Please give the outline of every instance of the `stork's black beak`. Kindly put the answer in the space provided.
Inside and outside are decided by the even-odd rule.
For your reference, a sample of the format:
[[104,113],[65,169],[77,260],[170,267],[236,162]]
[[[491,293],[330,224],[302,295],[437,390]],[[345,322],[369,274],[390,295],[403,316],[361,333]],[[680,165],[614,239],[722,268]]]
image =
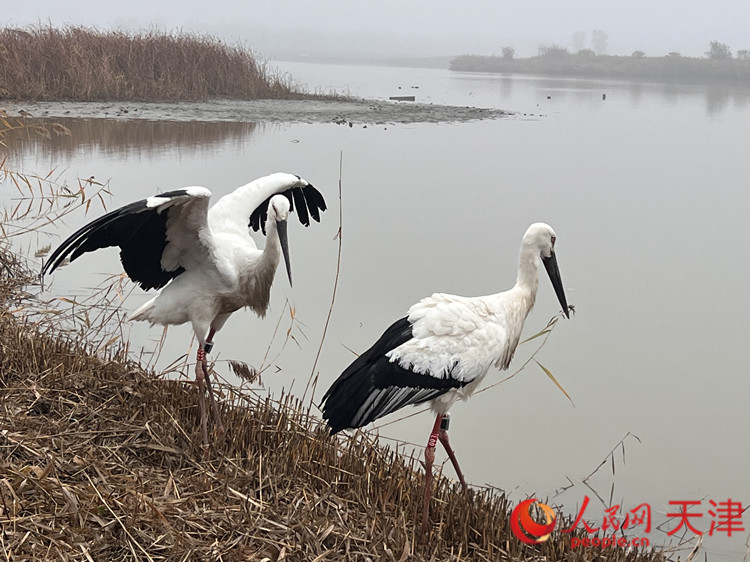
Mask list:
[[277,231],[283,255],[290,286],[292,286],[292,280],[290,259],[289,254],[287,230],[287,220],[282,220],[276,222]]
[[550,256],[542,259],[551,281],[560,304],[566,317],[569,318],[569,307],[567,303],[561,278],[557,262],[556,256],[553,249]]

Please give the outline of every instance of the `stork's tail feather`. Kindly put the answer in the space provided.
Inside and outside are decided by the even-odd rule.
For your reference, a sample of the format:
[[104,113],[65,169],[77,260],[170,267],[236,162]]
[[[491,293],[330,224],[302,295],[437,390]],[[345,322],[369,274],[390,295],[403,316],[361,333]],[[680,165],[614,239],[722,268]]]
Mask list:
[[372,400],[377,390],[375,382],[375,364],[380,363],[388,363],[386,353],[412,337],[410,324],[406,318],[402,318],[390,326],[376,343],[369,349],[360,355],[341,375],[328,390],[323,398],[322,409],[323,417],[327,420],[333,434],[344,429],[359,427],[367,424],[375,418],[371,416],[362,416],[360,411],[365,403]]
[[333,384],[325,394],[322,406],[323,417],[327,420],[332,434],[344,429],[362,427],[379,418],[395,411],[409,404],[418,404],[432,399],[443,394],[452,388],[463,386],[463,382],[447,378],[437,378],[427,374],[419,374],[402,367],[396,362],[391,362],[386,354],[413,337],[410,324],[407,318],[402,318],[390,326],[376,343],[352,363]]
[[323,410],[323,417],[327,420],[332,435],[344,429],[358,427],[366,424],[370,420],[358,420],[365,423],[357,423],[357,413],[372,392],[373,386],[371,377],[366,376],[352,377],[338,383],[333,391],[328,393],[324,399]]

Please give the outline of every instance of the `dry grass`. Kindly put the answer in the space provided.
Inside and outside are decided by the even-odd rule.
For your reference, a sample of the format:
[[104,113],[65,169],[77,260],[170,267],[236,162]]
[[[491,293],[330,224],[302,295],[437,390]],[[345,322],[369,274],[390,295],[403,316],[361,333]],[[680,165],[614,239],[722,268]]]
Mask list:
[[23,100],[76,100],[80,101],[121,100],[161,101],[168,100],[202,100],[214,98],[261,99],[298,99],[306,96],[287,79],[276,75],[250,51],[239,46],[231,46],[213,37],[153,31],[131,34],[119,31],[103,32],[90,28],[71,26],[60,29],[49,26],[33,26],[21,29],[7,28],[0,30],[0,99]]
[[[294,561],[351,560],[404,561],[408,560],[619,561],[646,562],[665,560],[660,554],[619,549],[570,548],[570,536],[557,533],[540,545],[526,546],[509,533],[509,500],[496,490],[474,490],[465,494],[451,480],[438,476],[431,506],[432,536],[428,545],[418,545],[415,524],[421,512],[423,473],[418,459],[406,458],[362,433],[332,438],[310,410],[291,398],[277,402],[225,384],[219,387],[227,436],[202,458],[197,397],[192,383],[161,378],[127,358],[127,342],[121,341],[119,311],[106,306],[120,289],[115,282],[95,293],[87,303],[72,303],[68,313],[38,300],[38,277],[8,248],[13,233],[40,229],[73,208],[101,200],[103,187],[81,183],[77,191],[43,178],[30,178],[0,166],[0,183],[41,206],[38,214],[24,205],[6,213],[0,243],[0,560],[239,560]],[[230,366],[240,378],[252,382],[257,374],[235,361]],[[87,332],[61,331],[70,313]],[[558,529],[570,527],[570,520],[559,523]]]
[[467,496],[447,478],[439,478],[430,515],[434,524],[431,542],[423,548],[414,541],[423,481],[419,463],[378,445],[359,432],[354,437],[330,438],[318,420],[290,399],[281,403],[259,399],[223,386],[222,412],[230,432],[205,461],[201,458],[196,395],[191,384],[159,378],[120,356],[92,352],[92,345],[68,339],[12,310],[31,298],[25,290],[35,279],[12,254],[2,251],[0,289],[0,553],[7,560],[59,559],[64,560],[597,560],[661,560],[660,556],[615,550],[570,549],[569,536],[556,536],[536,548],[524,545],[509,533],[509,502],[498,492],[472,490]]

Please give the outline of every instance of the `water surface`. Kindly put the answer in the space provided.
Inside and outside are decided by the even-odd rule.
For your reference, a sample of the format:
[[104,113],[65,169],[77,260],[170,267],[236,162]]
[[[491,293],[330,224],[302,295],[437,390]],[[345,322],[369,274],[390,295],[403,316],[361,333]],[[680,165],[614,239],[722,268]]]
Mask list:
[[[109,208],[168,189],[197,184],[209,187],[218,196],[261,175],[280,170],[298,173],[323,190],[331,207],[320,224],[289,226],[295,288],[278,275],[268,317],[261,321],[248,311],[237,312],[217,338],[216,357],[261,365],[278,320],[280,327],[269,356],[275,356],[291,323],[286,300],[296,309],[291,339],[263,378],[266,389],[277,394],[283,389],[302,397],[322,335],[336,273],[339,180],[343,196],[342,259],[338,291],[319,365],[315,402],[342,370],[416,300],[435,291],[477,296],[505,290],[514,282],[519,240],[530,222],[547,221],[558,233],[558,258],[568,298],[578,311],[574,319],[561,322],[536,358],[552,371],[574,400],[573,406],[537,367],[529,367],[511,380],[454,407],[451,437],[469,482],[500,487],[518,501],[533,493],[574,513],[586,495],[592,497],[592,516],[602,507],[582,481],[629,432],[636,435],[615,451],[615,476],[609,464],[587,482],[626,511],[647,501],[656,521],[673,509],[669,501],[702,500],[704,517],[697,525],[709,529],[708,500],[750,502],[748,430],[750,385],[746,319],[750,304],[750,261],[746,256],[750,130],[747,90],[452,73],[440,70],[278,63],[310,88],[331,89],[381,100],[407,92],[421,102],[501,109],[516,112],[509,118],[465,122],[399,123],[355,122],[351,127],[328,123],[172,123],[90,120],[65,150],[31,142],[17,159],[24,170],[64,169],[68,176],[108,180],[113,196]],[[56,273],[52,290],[59,294],[84,293],[107,272],[120,272],[115,250],[85,257]],[[433,423],[429,412],[394,423],[400,413],[384,419],[380,435],[422,445]],[[543,270],[538,298],[524,334],[537,333],[559,309]],[[744,552],[743,537],[717,536],[707,541],[711,559],[737,560]],[[163,367],[188,350],[189,327],[171,328],[157,367]],[[162,329],[135,323],[130,329],[134,347],[152,348]],[[88,219],[81,213],[69,217],[56,234],[64,236]],[[521,345],[510,371],[522,364],[537,347]],[[132,311],[149,296],[136,291],[124,305]],[[651,530],[652,544],[670,540],[663,531]],[[486,378],[489,384],[505,376],[496,372]],[[221,374],[231,376],[226,364],[218,365]]]

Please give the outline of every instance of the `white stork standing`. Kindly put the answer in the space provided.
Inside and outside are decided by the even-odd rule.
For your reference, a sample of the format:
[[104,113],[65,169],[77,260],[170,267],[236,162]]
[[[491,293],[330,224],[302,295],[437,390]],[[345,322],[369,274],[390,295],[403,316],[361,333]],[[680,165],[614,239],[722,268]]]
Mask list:
[[[42,268],[42,274],[52,273],[68,255],[72,261],[84,253],[111,246],[119,246],[121,262],[129,278],[146,290],[163,288],[157,295],[134,312],[130,318],[163,325],[191,323],[198,342],[196,377],[199,393],[203,447],[208,445],[205,394],[207,390],[219,435],[224,429],[210,383],[206,356],[213,344],[213,337],[234,311],[248,306],[263,318],[269,303],[271,285],[282,253],[290,284],[292,280],[287,238],[287,218],[294,205],[302,225],[309,226],[309,216],[318,221],[326,206],[323,196],[313,185],[293,174],[276,173],[258,179],[222,197],[209,209],[210,190],[197,186],[161,193],[110,212],[76,231],[53,252]],[[263,251],[258,250],[248,228],[262,229],[267,238]]]
[[570,315],[555,255],[556,235],[551,227],[542,223],[534,223],[528,229],[522,239],[516,285],[508,291],[482,297],[465,297],[439,293],[423,299],[411,307],[407,316],[393,323],[374,345],[355,360],[330,387],[323,398],[322,412],[333,434],[344,429],[360,427],[410,404],[429,402],[436,419],[425,450],[426,469],[421,531],[424,538],[428,529],[428,515],[435,447],[438,440],[442,443],[464,488],[466,483],[448,439],[447,414],[453,403],[471,396],[493,365],[502,370],[507,369],[517,347],[525,320],[534,304],[538,287],[537,261],[540,257],[545,266],[565,316]]

